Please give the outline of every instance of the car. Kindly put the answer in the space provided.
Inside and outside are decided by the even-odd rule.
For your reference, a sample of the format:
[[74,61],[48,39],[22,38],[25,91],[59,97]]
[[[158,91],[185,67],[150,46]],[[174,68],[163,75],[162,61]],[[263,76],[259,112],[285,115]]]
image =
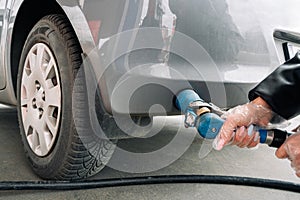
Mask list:
[[0,103],[17,107],[20,130],[26,156],[34,172],[42,178],[71,180],[87,178],[100,172],[113,155],[118,140],[136,137],[145,137],[151,128],[153,116],[181,115],[174,102],[177,93],[188,88],[195,90],[203,99],[224,108],[229,108],[247,101],[247,92],[279,65],[292,57],[299,48],[300,38],[300,29],[298,17],[299,3],[295,0],[289,0],[282,2],[252,0],[248,1],[186,0],[100,0],[80,0],[76,1],[62,0],[0,0],[0,61]]

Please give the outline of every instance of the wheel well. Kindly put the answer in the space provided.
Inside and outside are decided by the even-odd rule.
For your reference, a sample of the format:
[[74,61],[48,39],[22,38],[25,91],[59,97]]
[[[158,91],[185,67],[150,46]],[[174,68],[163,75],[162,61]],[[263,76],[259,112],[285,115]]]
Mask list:
[[12,35],[12,40],[10,56],[11,70],[12,79],[15,92],[16,92],[17,78],[19,62],[24,44],[29,33],[35,24],[43,17],[50,14],[65,14],[59,4],[54,0],[25,0],[21,6],[16,17],[16,18]]

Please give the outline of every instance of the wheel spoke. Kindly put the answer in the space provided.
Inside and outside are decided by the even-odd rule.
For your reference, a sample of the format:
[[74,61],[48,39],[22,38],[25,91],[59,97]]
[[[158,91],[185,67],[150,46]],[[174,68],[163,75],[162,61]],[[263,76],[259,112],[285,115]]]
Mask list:
[[36,150],[37,146],[39,146],[39,141],[38,136],[35,130],[32,130],[32,133],[28,134],[27,139],[28,142],[30,146],[33,150]]
[[36,87],[35,89],[34,80],[32,74],[28,75],[25,73],[22,78],[22,83],[21,87],[24,87],[22,93],[23,91],[23,95],[27,96],[25,97],[30,97],[34,95],[35,91]]
[[29,102],[30,101],[26,98],[22,98],[21,101],[21,107],[27,107]]
[[51,116],[47,116],[46,119],[46,123],[48,130],[49,128],[50,135],[54,138],[55,138],[57,131],[58,128],[57,119]]
[[44,155],[48,153],[49,149],[49,145],[51,142],[51,137],[49,137],[50,133],[46,131],[45,127],[45,123],[41,123],[38,127],[37,125],[36,133],[37,131],[39,142],[39,150],[40,150],[42,155]]
[[28,62],[30,63],[28,63],[32,72],[35,72],[36,68],[35,70],[36,66],[36,56],[33,52],[29,52],[28,57]]
[[43,61],[43,57],[45,50],[45,49],[44,45],[39,45],[37,46],[36,65],[39,69],[40,67],[41,69]]
[[60,108],[61,104],[61,93],[59,85],[58,85],[56,86],[55,86],[51,88],[46,90],[46,95],[47,101],[46,101],[48,105],[54,106]]
[[44,70],[44,80],[47,80],[49,77],[49,75],[54,66],[55,63],[53,59],[51,58],[49,62],[47,64]]
[[25,120],[23,122],[23,127],[27,137],[28,136],[31,134],[30,129],[31,127],[32,129],[31,125],[33,121],[34,120],[30,117],[28,117],[23,116],[23,119],[25,117]]

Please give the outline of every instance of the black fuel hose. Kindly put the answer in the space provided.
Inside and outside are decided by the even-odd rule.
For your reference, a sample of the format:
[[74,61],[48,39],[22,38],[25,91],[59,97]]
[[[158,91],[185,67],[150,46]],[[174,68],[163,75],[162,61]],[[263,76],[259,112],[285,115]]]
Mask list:
[[162,184],[191,183],[198,184],[202,183],[207,184],[216,184],[233,185],[246,186],[259,187],[264,188],[281,190],[293,192],[300,193],[300,184],[289,182],[284,181],[267,179],[246,177],[230,176],[202,175],[166,175],[162,176],[157,176],[135,177],[126,178],[110,179],[89,180],[77,181],[0,181],[0,190],[66,190],[70,190],[91,189],[108,187],[129,186],[139,185]]

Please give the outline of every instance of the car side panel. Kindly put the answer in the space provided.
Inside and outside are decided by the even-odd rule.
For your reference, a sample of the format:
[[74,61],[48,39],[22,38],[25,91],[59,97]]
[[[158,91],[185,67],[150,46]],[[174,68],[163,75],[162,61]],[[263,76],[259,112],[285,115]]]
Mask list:
[[[261,1],[256,0],[248,1],[225,0],[227,1],[209,0],[147,0],[139,1],[129,0],[123,1],[124,5],[116,0],[89,1],[85,0],[83,4],[83,9],[88,21],[101,22],[98,32],[93,34],[101,59],[101,63],[95,67],[105,68],[102,87],[106,84],[108,100],[112,105],[106,107],[110,112],[133,113],[147,113],[151,105],[161,104],[168,113],[172,112],[172,97],[169,92],[161,92],[161,86],[150,90],[147,86],[145,90],[135,88],[141,88],[148,83],[162,85],[166,88],[171,89],[175,92],[186,87],[186,82],[195,82],[196,87],[201,83],[216,82],[225,87],[222,93],[213,86],[209,93],[212,101],[221,106],[233,106],[247,101],[247,91],[280,64],[279,53],[276,48],[273,35],[274,31],[279,28],[293,31],[300,32],[297,18],[300,5],[296,0],[290,0],[275,3],[271,0]],[[181,51],[192,57],[193,64],[184,61],[175,55],[170,55],[169,59],[163,60],[168,50]],[[187,40],[193,40],[195,45],[199,45],[204,53],[190,51],[189,46],[181,41],[180,36],[186,36]],[[181,77],[173,75],[170,71],[177,71],[188,81],[182,81]],[[135,48],[143,46],[143,42],[148,49],[142,49],[137,52]],[[135,99],[132,95],[123,96],[130,91],[137,94]],[[146,66],[141,70],[134,70],[139,66]],[[216,73],[210,69],[217,71],[218,77],[210,75]],[[147,27],[154,31],[142,31]],[[130,87],[124,87],[125,80]],[[232,85],[228,90],[226,84]],[[205,54],[208,59],[202,59]],[[129,101],[129,105],[122,103]],[[175,29],[175,34],[170,36]]]
[[17,103],[15,94],[11,77],[10,53],[11,47],[11,41],[13,29],[13,25],[14,25],[18,9],[20,7],[23,0],[6,0],[5,12],[0,41],[1,41],[0,56],[2,71],[4,75],[1,75],[6,78],[5,81],[4,86],[0,92],[0,102],[5,104],[12,105],[16,105],[16,102]]
[[[282,9],[282,4],[268,0],[261,2],[257,0],[249,1],[242,1],[228,0],[224,1],[212,0],[143,0],[139,1],[131,0],[81,0],[77,1],[67,0],[57,0],[69,19],[77,35],[84,53],[83,57],[91,63],[101,77],[100,86],[102,97],[105,107],[109,112],[134,113],[146,113],[151,105],[160,104],[165,108],[167,113],[172,112],[172,94],[168,91],[162,92],[161,87],[145,87],[147,92],[142,90],[136,99],[129,95],[127,99],[121,98],[113,99],[111,94],[116,93],[116,84],[126,76],[135,81],[140,80],[141,85],[150,82],[159,85],[164,85],[175,92],[185,88],[186,82],[168,72],[172,69],[182,74],[187,81],[193,82],[192,87],[200,85],[198,81],[215,81],[208,79],[204,80],[199,74],[207,74],[208,66],[207,60],[219,71],[219,84],[229,84],[233,85],[225,92],[235,94],[229,95],[222,94],[229,104],[222,104],[222,106],[230,106],[247,101],[247,91],[255,84],[281,63],[274,43],[273,32],[278,28],[300,32],[297,17],[297,0],[288,0],[284,2],[286,9]],[[208,58],[204,60],[196,57],[192,66],[188,65],[173,55],[169,57],[164,54],[170,50],[176,50],[177,45],[186,46],[177,39],[180,34],[187,36],[204,50]],[[0,101],[12,104],[16,103],[11,80],[8,79],[5,90],[0,91]],[[10,24],[7,34],[6,51],[10,51],[10,39],[15,16],[22,0],[15,0],[9,20]],[[157,51],[142,50],[137,53],[129,52],[142,41],[148,43],[161,43]],[[6,72],[6,77],[10,77],[9,60],[2,50],[1,55],[8,68]],[[123,50],[128,52],[110,63],[110,59]],[[150,64],[154,64],[146,66],[147,70],[132,70],[138,65]],[[154,33],[144,32],[142,28],[155,28]],[[123,105],[121,101],[132,101],[132,107]],[[176,31],[171,40],[167,36],[172,33],[171,29]],[[215,94],[217,100],[222,99],[219,94]],[[123,35],[119,37],[120,33],[129,33]],[[212,93],[218,93],[216,89],[212,91]],[[163,60],[164,55],[169,59]],[[191,55],[196,52],[187,52]],[[107,64],[112,65],[106,69]],[[132,91],[136,85],[132,85]],[[123,91],[128,91],[121,87]],[[0,69],[4,72],[4,68]]]
[[[0,0],[0,37],[0,41],[3,41],[1,38],[5,37],[5,32],[1,31],[3,30],[3,27],[7,26],[5,20],[4,15],[8,12],[6,8],[5,10],[7,4],[7,0]],[[5,88],[6,82],[6,76],[5,72],[6,72],[5,68],[4,59],[1,59],[0,66],[0,90]],[[1,52],[2,53],[1,55],[3,58],[3,51],[4,47],[2,42],[1,42],[0,46]]]

